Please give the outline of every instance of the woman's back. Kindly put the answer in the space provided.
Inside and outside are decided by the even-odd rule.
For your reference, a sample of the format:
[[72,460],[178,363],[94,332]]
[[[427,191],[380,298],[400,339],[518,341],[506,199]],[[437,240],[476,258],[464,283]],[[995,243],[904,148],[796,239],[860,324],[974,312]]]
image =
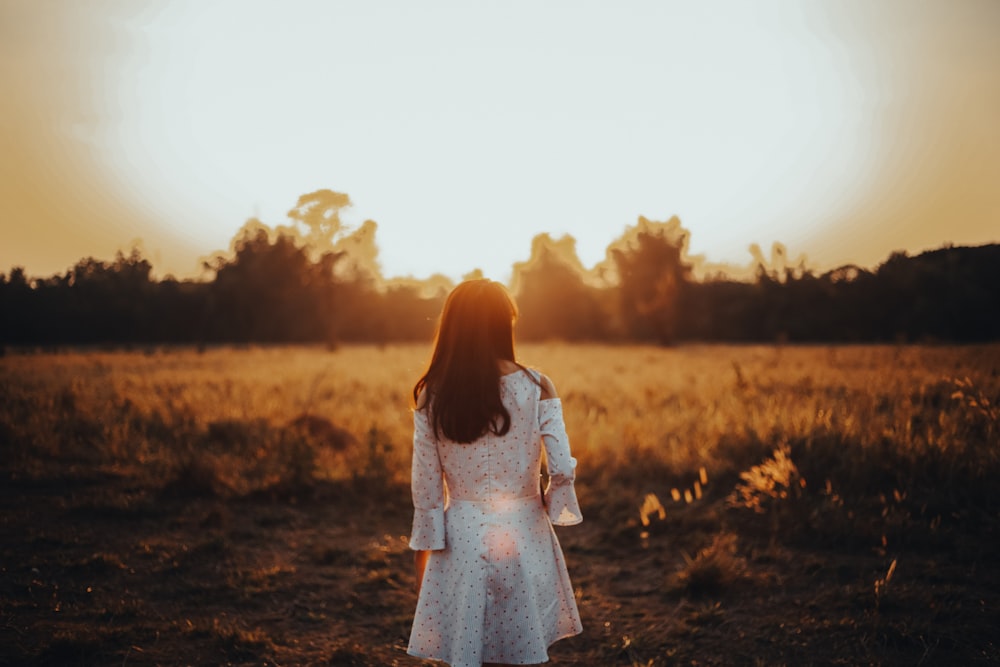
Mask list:
[[502,436],[489,432],[473,443],[463,444],[443,440],[439,442],[439,453],[450,499],[499,503],[504,501],[537,496],[539,492],[539,474],[541,459],[539,416],[540,387],[536,379],[530,376],[528,371],[518,370],[501,377],[501,398],[510,415],[510,426],[508,432]]

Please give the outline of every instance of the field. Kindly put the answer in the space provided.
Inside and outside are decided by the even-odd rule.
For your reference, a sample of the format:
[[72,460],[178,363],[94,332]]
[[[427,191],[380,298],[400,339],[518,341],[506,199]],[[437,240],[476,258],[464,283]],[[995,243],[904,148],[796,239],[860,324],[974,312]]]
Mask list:
[[[964,665],[1000,662],[1000,347],[760,347],[748,346],[624,347],[553,345],[521,346],[521,359],[550,374],[563,398],[585,523],[558,529],[583,616],[584,634],[552,647],[552,665]],[[0,363],[0,665],[420,665],[404,653],[415,598],[409,550],[409,392],[430,350],[422,345],[323,348],[157,349],[127,351],[7,351]]]

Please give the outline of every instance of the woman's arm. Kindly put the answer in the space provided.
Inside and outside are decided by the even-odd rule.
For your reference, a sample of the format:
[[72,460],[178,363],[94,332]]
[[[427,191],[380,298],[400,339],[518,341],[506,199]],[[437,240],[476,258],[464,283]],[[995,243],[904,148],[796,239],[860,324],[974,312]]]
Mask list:
[[443,476],[435,438],[425,410],[422,409],[425,396],[421,394],[418,401],[418,408],[414,413],[414,444],[411,477],[414,517],[409,547],[414,550],[414,563],[416,579],[415,586],[418,596],[420,591],[430,551],[445,548],[446,540],[444,521],[444,495]]
[[424,411],[418,409],[414,414],[414,431],[413,454],[411,472],[411,484],[414,515],[409,545],[414,551],[444,549],[446,545],[446,536],[444,516],[444,508],[445,502],[442,469],[432,428]]
[[582,522],[582,516],[574,488],[575,474],[577,461],[571,454],[562,411],[562,404],[551,381],[547,377],[542,376],[543,381],[539,406],[539,425],[543,443],[549,479],[548,487],[543,491],[543,500],[553,525],[572,525]]

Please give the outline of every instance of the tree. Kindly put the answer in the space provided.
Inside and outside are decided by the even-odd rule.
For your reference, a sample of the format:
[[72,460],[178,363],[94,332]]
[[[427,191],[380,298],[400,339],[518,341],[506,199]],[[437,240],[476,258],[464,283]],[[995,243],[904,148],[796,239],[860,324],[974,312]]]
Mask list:
[[249,228],[234,242],[235,253],[232,259],[217,258],[214,267],[216,275],[211,292],[210,315],[213,322],[211,338],[240,341],[282,342],[332,339],[334,335],[334,294],[336,287],[332,274],[339,255],[329,252],[322,254],[316,262],[311,261],[305,247],[297,243],[291,234],[277,233],[272,240],[266,228]]
[[352,205],[348,195],[327,189],[321,189],[300,196],[295,206],[287,214],[290,219],[305,226],[307,230],[304,239],[307,246],[319,252],[332,250],[335,238],[343,231],[339,212]]
[[583,277],[585,271],[575,252],[575,239],[567,235],[556,241],[547,234],[539,234],[533,240],[529,261],[516,264],[514,268],[514,292],[519,309],[518,336],[527,339],[590,340],[602,338],[606,335],[605,319],[599,305],[597,288],[585,284]]
[[622,321],[627,334],[634,339],[669,344],[676,339],[681,302],[691,275],[691,265],[685,262],[688,234],[681,226],[679,219],[675,216],[666,222],[656,222],[640,217],[636,226],[628,229],[620,240],[608,251],[616,272]]

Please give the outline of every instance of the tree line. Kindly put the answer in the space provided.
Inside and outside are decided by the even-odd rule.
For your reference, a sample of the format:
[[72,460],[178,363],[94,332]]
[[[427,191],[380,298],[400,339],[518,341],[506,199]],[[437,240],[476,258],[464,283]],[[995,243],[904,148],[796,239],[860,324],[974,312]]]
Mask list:
[[[1000,340],[1000,245],[945,247],[913,256],[898,251],[873,270],[851,265],[818,274],[801,264],[770,266],[759,260],[754,278],[740,280],[721,273],[697,277],[687,251],[688,235],[676,218],[664,223],[641,219],[609,248],[606,261],[587,271],[576,257],[571,237],[555,240],[544,234],[534,238],[529,259],[514,266],[511,288],[519,306],[518,336],[523,340],[637,342],[667,344],[690,341],[759,342],[975,342]],[[346,196],[327,190],[304,195],[290,215],[293,225],[271,229],[259,224],[245,226],[234,240],[231,256],[217,256],[204,265],[212,277],[198,280],[153,279],[151,263],[137,250],[119,254],[111,261],[83,258],[63,274],[31,279],[20,266],[0,276],[0,344],[15,346],[66,345],[392,342],[429,340],[449,286],[446,281],[383,280],[373,260],[374,223],[366,223],[365,236],[347,233],[339,222],[339,210],[350,203]]]
[[667,344],[678,342],[983,342],[1000,340],[1000,244],[958,248],[947,246],[911,257],[904,252],[893,253],[873,271],[850,264],[819,274],[801,264],[771,266],[759,261],[752,279],[738,280],[721,273],[694,279],[690,262],[685,261],[686,235],[675,218],[666,224],[641,221],[625,235],[625,242],[610,250],[609,281],[586,285],[572,266],[542,243],[533,249],[534,261],[514,277],[522,318],[521,331],[528,339],[621,340]]

